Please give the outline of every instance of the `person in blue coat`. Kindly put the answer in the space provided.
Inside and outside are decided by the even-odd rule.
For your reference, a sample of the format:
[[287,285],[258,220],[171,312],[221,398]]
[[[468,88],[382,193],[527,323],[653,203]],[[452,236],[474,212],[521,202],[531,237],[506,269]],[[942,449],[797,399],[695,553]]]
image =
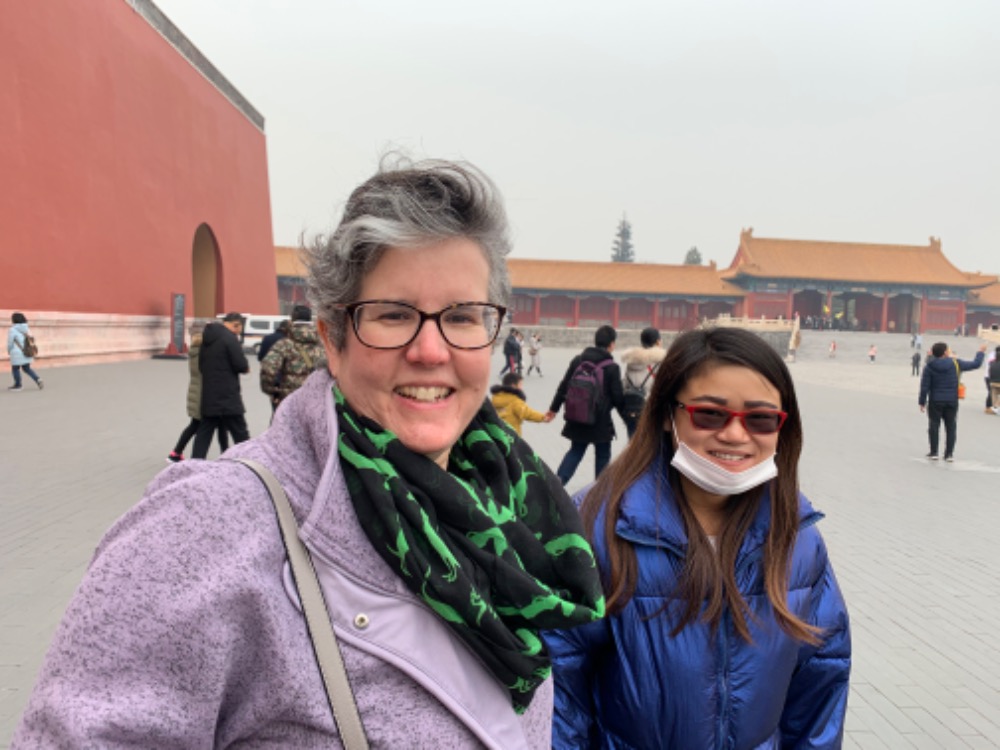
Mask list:
[[987,345],[981,345],[972,361],[955,358],[946,342],[936,342],[931,348],[932,357],[925,366],[921,381],[918,402],[921,412],[927,411],[928,416],[929,460],[938,460],[940,426],[943,420],[945,431],[945,461],[952,462],[957,439],[957,417],[959,405],[959,388],[961,372],[977,369],[982,365]]
[[849,689],[851,646],[848,613],[816,523],[823,517],[798,490],[797,467],[802,445],[802,427],[792,379],[780,356],[753,333],[732,327],[690,331],[677,337],[661,365],[632,441],[590,489],[581,493],[583,518],[596,550],[608,602],[608,617],[572,630],[546,632],[556,682],[553,748],[662,748],[746,750],[753,748],[840,748]]
[[12,325],[8,332],[7,349],[9,356],[14,382],[12,386],[8,387],[9,391],[18,392],[23,390],[21,373],[22,371],[31,378],[39,389],[44,389],[44,382],[32,367],[34,358],[25,352],[28,337],[30,333],[26,316],[20,312],[14,312],[11,317]]

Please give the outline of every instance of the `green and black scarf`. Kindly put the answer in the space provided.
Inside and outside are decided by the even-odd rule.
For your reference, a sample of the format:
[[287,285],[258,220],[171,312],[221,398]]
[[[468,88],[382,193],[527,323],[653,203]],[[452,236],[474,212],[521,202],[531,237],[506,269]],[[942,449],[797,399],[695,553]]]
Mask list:
[[334,385],[334,397],[340,426],[339,456],[358,520],[376,550],[412,591],[457,633],[510,692],[514,710],[521,714],[531,702],[535,689],[550,675],[550,661],[538,631],[570,627],[603,617],[605,603],[591,547],[585,538],[578,514],[558,479],[524,441],[498,418],[486,402],[450,452],[448,472],[423,455],[412,452],[395,436],[370,419],[357,415]]

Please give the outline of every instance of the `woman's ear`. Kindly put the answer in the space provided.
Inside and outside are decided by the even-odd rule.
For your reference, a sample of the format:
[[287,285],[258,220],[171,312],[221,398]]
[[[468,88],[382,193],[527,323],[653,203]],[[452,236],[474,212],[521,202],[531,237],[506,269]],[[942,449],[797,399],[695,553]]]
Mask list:
[[326,353],[329,373],[336,379],[337,364],[339,363],[341,353],[334,347],[329,337],[329,329],[325,320],[319,319],[317,322],[317,330],[321,342]]

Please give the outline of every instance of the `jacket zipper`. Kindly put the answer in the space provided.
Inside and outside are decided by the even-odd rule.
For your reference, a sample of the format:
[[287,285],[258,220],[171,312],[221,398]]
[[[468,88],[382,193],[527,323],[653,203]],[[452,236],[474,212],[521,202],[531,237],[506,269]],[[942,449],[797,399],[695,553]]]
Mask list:
[[729,671],[729,660],[728,645],[731,635],[731,623],[728,609],[723,612],[722,621],[718,630],[720,671],[718,684],[719,694],[719,707],[717,727],[717,750],[726,750],[726,734],[730,708]]

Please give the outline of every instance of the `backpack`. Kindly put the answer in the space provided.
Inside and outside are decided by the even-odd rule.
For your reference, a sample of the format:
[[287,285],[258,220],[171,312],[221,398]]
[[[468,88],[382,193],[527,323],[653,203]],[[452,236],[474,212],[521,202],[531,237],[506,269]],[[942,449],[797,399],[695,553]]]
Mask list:
[[21,341],[16,341],[24,356],[30,358],[36,357],[38,353],[38,349],[33,336],[24,333]]
[[611,358],[597,363],[590,361],[581,361],[574,370],[569,381],[565,403],[565,417],[566,421],[589,425],[596,424],[604,399],[604,369],[615,362]]
[[622,410],[626,419],[637,421],[644,407],[646,399],[645,386],[651,376],[655,373],[656,367],[650,367],[644,379],[638,385],[634,384],[627,374],[623,379],[623,405]]

